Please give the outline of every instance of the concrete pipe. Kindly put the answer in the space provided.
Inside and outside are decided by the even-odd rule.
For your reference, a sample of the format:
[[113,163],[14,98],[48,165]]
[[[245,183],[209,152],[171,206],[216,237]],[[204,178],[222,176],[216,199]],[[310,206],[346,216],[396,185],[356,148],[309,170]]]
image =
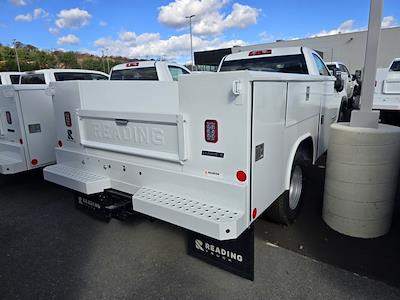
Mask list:
[[323,211],[323,219],[331,228],[339,232],[350,236],[364,238],[373,238],[386,234],[390,229],[398,182],[400,162],[400,127],[379,124],[379,128],[368,128],[350,127],[348,123],[339,123],[331,125],[327,162]]

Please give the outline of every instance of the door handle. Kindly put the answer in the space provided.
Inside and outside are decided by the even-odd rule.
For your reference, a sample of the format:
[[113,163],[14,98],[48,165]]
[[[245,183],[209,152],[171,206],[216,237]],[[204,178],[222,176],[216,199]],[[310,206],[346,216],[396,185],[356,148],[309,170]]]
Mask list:
[[127,126],[127,125],[129,121],[125,119],[115,119],[115,122],[117,126]]

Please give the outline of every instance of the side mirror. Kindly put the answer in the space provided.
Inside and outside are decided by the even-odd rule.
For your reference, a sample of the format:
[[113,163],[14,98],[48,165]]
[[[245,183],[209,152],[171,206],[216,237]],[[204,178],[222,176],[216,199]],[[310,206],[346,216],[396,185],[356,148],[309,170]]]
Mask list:
[[337,92],[341,92],[344,88],[344,80],[343,80],[341,75],[341,71],[335,68],[334,75],[336,78],[334,85],[334,89],[335,88]]

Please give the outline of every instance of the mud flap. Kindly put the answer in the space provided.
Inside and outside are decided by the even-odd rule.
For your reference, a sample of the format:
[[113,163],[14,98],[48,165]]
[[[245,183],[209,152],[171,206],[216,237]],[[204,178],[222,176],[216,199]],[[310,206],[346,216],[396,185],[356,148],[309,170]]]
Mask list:
[[254,282],[254,229],[252,225],[236,239],[232,240],[220,241],[192,231],[188,231],[188,254],[234,274],[250,280]]

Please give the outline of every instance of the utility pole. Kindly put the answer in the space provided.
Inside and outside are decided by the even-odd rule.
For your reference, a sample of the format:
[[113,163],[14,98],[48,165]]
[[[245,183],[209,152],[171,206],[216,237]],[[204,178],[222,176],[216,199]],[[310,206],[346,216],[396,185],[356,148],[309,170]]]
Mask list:
[[106,59],[107,63],[107,67],[108,73],[107,71],[108,75],[110,72],[109,57],[109,48],[106,48],[106,55],[107,53]]
[[184,18],[189,19],[190,33],[190,44],[191,60],[191,71],[195,70],[194,69],[194,56],[193,49],[192,32],[192,18],[196,16],[195,15],[191,15]]
[[21,73],[21,70],[19,60],[18,54],[17,52],[16,39],[11,40],[13,41],[14,48],[15,52],[17,65],[19,73],[20,71]]

